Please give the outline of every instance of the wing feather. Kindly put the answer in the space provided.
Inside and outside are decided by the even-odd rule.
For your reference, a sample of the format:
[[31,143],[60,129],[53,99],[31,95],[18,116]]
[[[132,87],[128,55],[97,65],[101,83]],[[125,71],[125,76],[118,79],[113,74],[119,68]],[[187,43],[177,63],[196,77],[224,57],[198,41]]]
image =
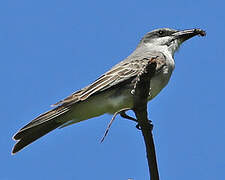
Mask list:
[[118,64],[111,69],[100,77],[98,79],[88,86],[74,93],[63,100],[62,100],[55,104],[53,105],[63,105],[68,104],[70,105],[80,101],[84,101],[85,100],[92,95],[96,93],[101,92],[118,85],[123,82],[127,80],[135,78],[143,69],[147,64],[152,57],[159,57],[159,55],[163,58],[165,57],[164,56],[160,54],[156,54],[156,55],[151,54],[149,55],[144,57],[138,58],[136,57],[132,59],[127,59]]

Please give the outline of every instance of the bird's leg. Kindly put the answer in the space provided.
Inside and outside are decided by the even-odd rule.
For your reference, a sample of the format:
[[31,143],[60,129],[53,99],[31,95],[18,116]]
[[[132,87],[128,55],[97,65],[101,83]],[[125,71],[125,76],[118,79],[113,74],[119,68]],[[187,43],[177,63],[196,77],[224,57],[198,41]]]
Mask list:
[[[136,128],[140,130],[141,130],[141,128],[137,120],[137,119],[134,118],[126,114],[126,110],[127,111],[132,109],[124,109],[119,112],[120,116],[126,119],[134,121],[137,123]],[[153,121],[149,120],[149,124],[152,126],[151,129],[153,128],[152,122]]]
[[131,120],[137,122],[138,122],[136,119],[126,114],[126,110],[127,111],[132,109],[127,109],[125,110],[124,110],[120,112],[120,116],[126,119]]

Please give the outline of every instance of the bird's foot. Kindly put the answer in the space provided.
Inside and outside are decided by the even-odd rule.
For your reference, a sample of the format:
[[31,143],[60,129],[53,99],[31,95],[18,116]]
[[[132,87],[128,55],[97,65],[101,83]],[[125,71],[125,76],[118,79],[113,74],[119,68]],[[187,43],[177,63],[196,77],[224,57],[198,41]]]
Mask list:
[[[151,132],[153,129],[153,125],[151,120],[149,120],[147,125],[150,126]],[[141,127],[139,123],[137,123],[136,128],[139,130],[141,130]]]
[[[137,122],[138,122],[137,119],[134,118],[126,114],[126,111],[128,110],[124,110],[120,112],[120,116],[126,119],[131,120]],[[129,108],[129,110],[130,110],[130,109]]]
[[[141,127],[137,120],[137,119],[134,118],[126,114],[126,111],[131,109],[125,109],[119,112],[120,116],[126,119],[131,120],[137,123],[136,128],[139,130],[141,130]],[[151,130],[153,129],[153,125],[151,120],[149,120],[148,125],[149,125]]]

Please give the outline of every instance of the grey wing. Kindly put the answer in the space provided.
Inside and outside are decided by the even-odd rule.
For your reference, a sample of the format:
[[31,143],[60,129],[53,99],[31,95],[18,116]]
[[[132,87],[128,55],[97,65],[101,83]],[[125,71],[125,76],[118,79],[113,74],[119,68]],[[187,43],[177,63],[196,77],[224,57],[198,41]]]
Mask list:
[[[121,83],[126,81],[127,80],[135,78],[144,68],[152,58],[159,57],[158,59],[162,61],[164,60],[164,56],[160,53],[149,53],[141,56],[129,57],[115,66],[110,70],[104,74],[90,85],[74,93],[68,97],[63,100],[62,100],[55,104],[53,105],[71,105],[77,102],[85,100],[92,95],[106,90],[120,84]],[[157,70],[161,67],[160,62]]]

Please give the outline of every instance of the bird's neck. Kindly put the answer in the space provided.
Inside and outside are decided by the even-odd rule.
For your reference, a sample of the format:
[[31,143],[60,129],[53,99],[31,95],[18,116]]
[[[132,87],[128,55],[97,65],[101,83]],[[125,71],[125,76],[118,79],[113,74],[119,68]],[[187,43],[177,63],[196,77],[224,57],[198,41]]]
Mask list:
[[162,53],[166,55],[171,57],[172,59],[174,56],[174,54],[178,48],[178,47],[173,46],[169,46],[169,47],[166,45],[158,45],[156,46],[155,44],[147,43],[148,44],[144,44],[150,49],[151,49],[151,51],[161,52]]

